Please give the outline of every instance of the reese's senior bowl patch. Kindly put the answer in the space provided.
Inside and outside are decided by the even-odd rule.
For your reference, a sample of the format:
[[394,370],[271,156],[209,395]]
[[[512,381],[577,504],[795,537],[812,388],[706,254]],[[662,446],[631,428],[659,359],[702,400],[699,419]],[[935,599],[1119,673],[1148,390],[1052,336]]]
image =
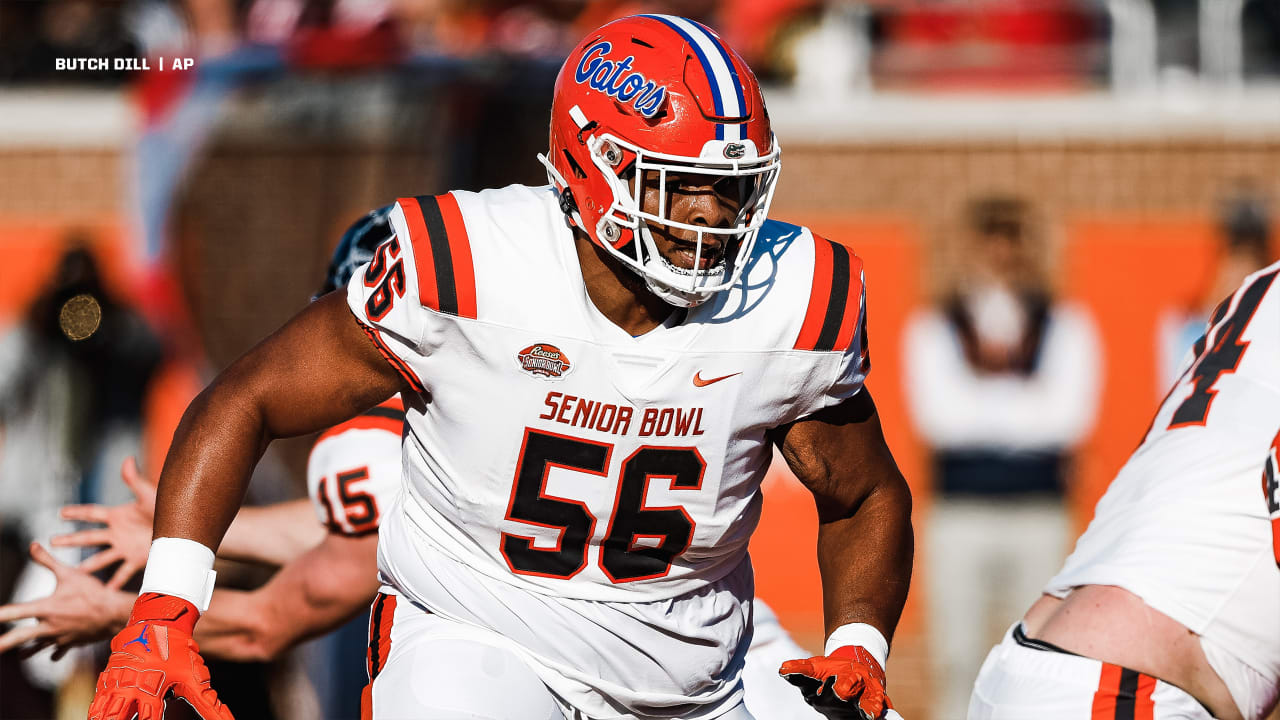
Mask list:
[[519,352],[517,356],[521,369],[533,375],[551,379],[559,379],[571,370],[572,364],[568,357],[556,346],[546,343],[540,343],[527,347]]

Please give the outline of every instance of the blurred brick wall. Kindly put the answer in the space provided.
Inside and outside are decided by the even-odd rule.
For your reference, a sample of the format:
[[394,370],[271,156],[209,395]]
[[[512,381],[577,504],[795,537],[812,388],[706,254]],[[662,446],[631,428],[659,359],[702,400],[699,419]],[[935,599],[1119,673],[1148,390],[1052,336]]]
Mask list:
[[[783,177],[773,207],[778,217],[818,212],[906,218],[918,224],[927,243],[940,245],[963,202],[974,194],[989,191],[1015,192],[1040,203],[1049,227],[1060,227],[1067,218],[1081,214],[1125,214],[1157,217],[1167,212],[1212,214],[1237,178],[1249,178],[1272,203],[1280,202],[1280,138],[1246,140],[1179,140],[877,143],[815,146],[792,140],[786,147]],[[276,147],[260,146],[217,147],[196,171],[187,208],[206,220],[193,220],[192,230],[222,234],[216,244],[231,252],[240,241],[252,245],[256,253],[273,251],[264,245],[296,251],[298,242],[314,249],[325,245],[315,233],[329,233],[360,209],[407,193],[443,190],[438,166],[441,147]],[[121,214],[125,165],[118,150],[0,149],[0,215],[72,220]],[[533,158],[511,153],[512,173],[536,180],[540,174]],[[295,268],[300,275],[323,266],[304,260]]]
[[1273,208],[1280,207],[1280,136],[1267,139],[1206,139],[937,142],[852,144],[835,147],[788,143],[785,148],[783,178],[774,202],[774,215],[832,213],[907,218],[918,226],[933,262],[924,270],[926,285],[946,277],[954,245],[946,241],[966,200],[986,192],[1014,193],[1033,201],[1043,214],[1051,251],[1062,241],[1059,233],[1069,219],[1081,215],[1110,215],[1158,218],[1168,213],[1212,216],[1237,181],[1247,178]]
[[28,219],[53,219],[71,222],[116,217],[122,213],[123,195],[120,185],[124,177],[122,153],[114,149],[88,150],[84,149],[64,150],[53,148],[0,148],[0,215]]
[[[989,190],[1019,192],[1042,204],[1050,223],[1078,213],[1128,213],[1158,215],[1167,211],[1212,213],[1233,181],[1244,176],[1255,180],[1268,199],[1280,202],[1280,138],[1245,140],[1084,141],[883,143],[812,146],[793,140],[787,144],[783,177],[773,206],[778,216],[810,211],[905,216],[920,224],[926,238],[942,235],[962,202],[972,194]],[[274,198],[303,214],[337,212],[334,202],[353,208],[432,185],[436,179],[422,164],[432,162],[431,149],[353,147],[343,150],[306,148],[278,149],[247,147],[218,149],[206,162],[209,173],[220,174],[219,193],[242,192],[250,198]],[[121,213],[124,166],[119,150],[0,149],[0,214],[73,220]],[[511,155],[513,171],[537,177],[534,159]],[[255,223],[254,214],[271,212],[269,203],[256,203],[243,219]],[[217,198],[206,198],[201,207],[218,206]]]
[[306,305],[322,283],[330,256],[344,228],[367,211],[403,195],[440,192],[429,152],[380,148],[251,148],[220,146],[204,157],[181,198],[175,217],[174,232],[180,279],[213,367],[223,367]]

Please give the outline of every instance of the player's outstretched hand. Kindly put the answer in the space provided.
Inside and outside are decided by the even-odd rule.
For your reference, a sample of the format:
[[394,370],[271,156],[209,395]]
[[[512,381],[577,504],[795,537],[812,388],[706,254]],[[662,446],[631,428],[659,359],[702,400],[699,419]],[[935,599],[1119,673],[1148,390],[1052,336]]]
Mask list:
[[0,653],[25,645],[24,652],[35,652],[49,645],[56,645],[55,661],[72,647],[109,638],[114,630],[123,622],[132,598],[126,594],[108,591],[100,580],[78,568],[61,563],[38,543],[31,543],[30,554],[33,560],[53,572],[57,585],[50,596],[31,601],[0,606],[0,624],[35,617],[36,624],[16,627],[0,636]]
[[61,517],[68,520],[102,524],[106,527],[78,531],[52,537],[50,543],[55,546],[106,546],[102,550],[84,560],[79,567],[85,571],[92,573],[116,563],[120,563],[107,584],[110,589],[118,589],[145,566],[151,542],[156,493],[156,486],[142,476],[133,457],[128,457],[121,467],[121,478],[136,497],[133,502],[110,507],[96,504],[70,505],[62,508]]
[[883,720],[897,716],[885,692],[885,673],[874,657],[862,647],[846,646],[835,650],[831,655],[786,661],[779,669],[780,674],[799,689],[808,703],[830,720]]
[[196,607],[182,598],[156,593],[145,593],[137,599],[128,624],[112,641],[106,668],[100,675],[89,711],[89,720],[133,720],[162,720],[166,696],[172,691],[173,696],[186,701],[204,720],[234,720],[231,712],[218,698],[210,683],[210,676],[191,634],[199,614]]

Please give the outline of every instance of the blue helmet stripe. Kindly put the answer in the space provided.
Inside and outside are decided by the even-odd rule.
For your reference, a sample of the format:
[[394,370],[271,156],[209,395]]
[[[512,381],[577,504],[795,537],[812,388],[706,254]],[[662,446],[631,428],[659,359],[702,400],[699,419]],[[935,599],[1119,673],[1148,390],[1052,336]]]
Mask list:
[[[699,60],[711,86],[715,113],[721,117],[745,115],[745,102],[744,93],[740,79],[725,47],[714,35],[698,24],[683,18],[655,14],[641,16],[660,21],[678,33],[693,49]],[[725,123],[715,123],[716,139],[725,140]],[[742,139],[741,125],[731,124],[730,131],[738,140]]]

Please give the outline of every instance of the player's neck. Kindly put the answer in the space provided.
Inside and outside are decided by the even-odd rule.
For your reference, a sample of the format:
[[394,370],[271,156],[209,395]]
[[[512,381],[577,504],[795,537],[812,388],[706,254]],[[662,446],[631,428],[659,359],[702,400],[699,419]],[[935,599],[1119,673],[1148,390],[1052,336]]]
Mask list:
[[588,295],[595,306],[605,317],[632,336],[642,335],[662,324],[676,309],[650,292],[641,278],[608,255],[606,251],[595,244],[583,233],[575,231],[575,245]]

